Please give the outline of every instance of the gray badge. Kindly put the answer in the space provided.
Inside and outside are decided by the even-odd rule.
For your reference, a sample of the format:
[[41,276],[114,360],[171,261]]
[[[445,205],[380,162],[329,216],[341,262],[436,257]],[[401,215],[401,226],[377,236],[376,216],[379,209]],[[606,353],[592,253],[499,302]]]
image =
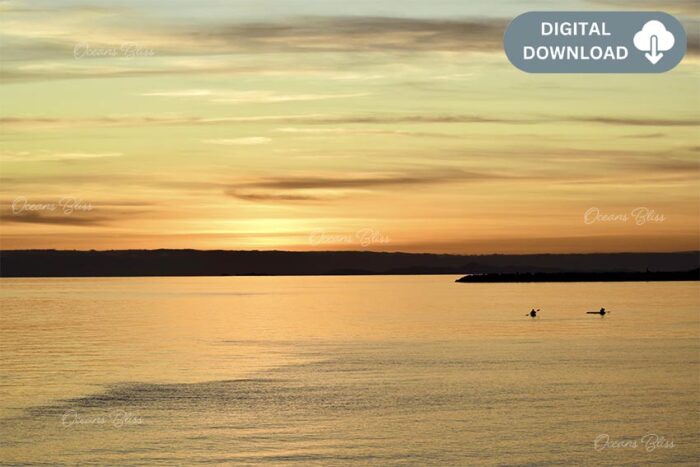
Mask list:
[[504,39],[505,53],[512,64],[521,70],[532,73],[662,73],[674,68],[684,56],[687,45],[686,33],[679,21],[671,15],[661,12],[529,12],[515,18],[507,28]]

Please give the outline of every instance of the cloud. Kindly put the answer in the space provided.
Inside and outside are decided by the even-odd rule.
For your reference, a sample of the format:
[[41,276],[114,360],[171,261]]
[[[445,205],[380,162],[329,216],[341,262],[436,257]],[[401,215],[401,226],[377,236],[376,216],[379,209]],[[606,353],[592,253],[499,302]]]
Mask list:
[[214,94],[214,92],[210,90],[202,89],[189,89],[185,90],[167,91],[150,92],[139,94],[142,96],[173,97],[195,97],[210,96]]
[[464,181],[481,181],[511,179],[516,177],[504,174],[472,172],[457,169],[448,171],[428,171],[408,173],[364,173],[341,176],[324,174],[318,175],[304,175],[261,178],[251,181],[244,181],[228,187],[224,192],[229,196],[248,201],[327,201],[346,197],[354,192],[404,186],[434,185]]
[[337,128],[308,128],[285,127],[276,129],[276,131],[286,133],[304,135],[335,136],[369,136],[373,135],[396,136],[426,137],[443,138],[459,138],[459,136],[442,133],[421,132],[401,130],[369,129]]
[[226,145],[254,145],[269,144],[272,140],[271,138],[263,137],[242,137],[244,138],[224,139],[212,139],[204,140],[202,141],[209,144]]
[[333,94],[279,94],[274,92],[257,90],[253,91],[234,91],[220,90],[216,91],[201,89],[187,89],[183,90],[151,92],[140,94],[144,96],[171,97],[181,98],[206,97],[212,102],[229,103],[273,103],[337,99],[369,96],[369,93],[361,92]]
[[[32,81],[129,77],[144,77],[206,75],[271,77],[315,77],[319,79],[342,81],[376,80],[384,77],[379,75],[368,75],[364,73],[350,73],[321,64],[312,66],[290,58],[279,57],[274,62],[256,60],[256,65],[244,65],[237,61],[221,60],[220,56],[190,57],[165,56],[159,55],[151,59],[92,59],[72,60],[72,44],[61,45],[34,40],[20,40],[0,35],[4,45],[4,57],[3,82],[10,83]],[[152,97],[206,97],[207,90],[164,91],[156,90],[140,95]],[[186,95],[190,92],[199,92],[199,96]]]
[[337,199],[339,199],[339,196],[317,194],[296,194],[274,193],[250,192],[252,191],[230,189],[226,191],[227,195],[241,200],[255,202],[303,202],[326,201]]
[[75,119],[69,118],[41,117],[0,117],[0,125],[5,127],[30,128],[76,128],[99,127],[132,127],[182,125],[216,125],[233,123],[274,122],[289,122],[304,121],[308,119],[324,118],[319,114],[299,114],[295,115],[268,115],[237,117],[223,117],[209,118],[197,116],[155,116],[137,117],[107,116]]
[[72,170],[68,173],[40,173],[36,172],[10,176],[0,176],[0,191],[12,196],[18,192],[47,193],[54,189],[62,191],[69,187],[83,187],[83,192],[88,192],[93,188],[107,186],[111,188],[120,187],[157,187],[166,177],[159,177],[155,183],[151,173],[117,172],[101,170],[96,166],[91,170]]
[[[302,53],[361,52],[401,53],[408,52],[477,52],[500,53],[502,49],[502,36],[508,21],[484,19],[458,20],[376,17],[300,17],[275,21],[242,23],[237,19],[226,18],[203,22],[192,22],[186,26],[176,21],[151,21],[143,24],[132,22],[134,12],[110,12],[75,15],[68,11],[58,14],[8,14],[3,23],[2,39],[4,46],[4,81],[9,82],[35,80],[168,75],[198,73],[237,73],[255,71],[230,61],[201,61],[191,66],[177,62],[178,58],[204,57],[269,53],[294,55]],[[151,57],[122,58],[88,58],[73,61],[74,47],[81,42],[95,49],[120,49],[125,44],[133,44],[145,50],[152,50],[155,55]],[[22,69],[20,64],[29,62],[48,65],[54,68]],[[298,59],[285,70],[292,73],[298,64]],[[338,71],[326,64],[325,71]]]
[[651,138],[653,139],[664,138],[668,136],[666,133],[658,132],[653,132],[651,133],[640,133],[630,134],[622,136],[624,138],[631,138],[642,139]]
[[412,124],[510,124],[517,125],[550,124],[559,122],[590,123],[609,125],[671,127],[696,126],[700,124],[700,118],[673,118],[585,116],[553,116],[542,115],[528,118],[488,115],[446,114],[428,114],[424,115],[410,114],[344,115],[311,114],[238,116],[209,118],[198,116],[159,116],[133,117],[109,116],[86,118],[24,117],[0,117],[0,125],[7,129],[16,128],[74,128],[101,127],[136,127],[155,126],[224,125],[238,123],[268,122],[286,124],[323,125],[336,125],[365,124],[370,125],[407,123]]
[[4,223],[42,224],[49,225],[80,226],[101,226],[109,219],[105,217],[93,216],[86,216],[85,213],[75,214],[50,214],[40,211],[29,211],[20,213],[4,212],[1,217]]
[[652,174],[656,172],[663,172],[676,174],[682,177],[684,176],[691,180],[693,179],[697,180],[700,175],[700,161],[696,160],[691,161],[668,158],[669,159],[651,162],[641,167],[642,170],[647,171]]
[[52,14],[59,13],[75,15],[107,15],[128,12],[126,8],[121,7],[98,5],[70,4],[55,2],[57,5],[48,6],[50,2],[42,2],[41,6],[37,5],[33,5],[29,2],[21,2],[6,0],[0,1],[0,12],[7,14],[12,13],[47,13]]
[[[82,202],[83,204],[84,200],[75,198],[71,196],[63,196],[56,198],[29,198],[21,196],[13,198],[8,198],[0,199],[0,209],[8,209],[17,203],[18,208],[23,204],[22,201],[26,200],[28,204],[35,205],[56,205],[60,208],[60,200],[73,200]],[[88,203],[93,207],[102,209],[105,208],[128,208],[154,206],[155,204],[151,201],[127,199],[100,199],[99,203]],[[5,183],[7,179],[3,178],[0,182]],[[46,180],[45,177],[40,180]]]
[[212,102],[231,103],[277,103],[286,102],[311,101],[348,98],[369,96],[371,94],[362,92],[355,93],[333,94],[301,94],[291,95],[277,94],[266,91],[250,91],[248,92],[229,93],[219,98],[213,99]]
[[364,188],[406,185],[435,184],[439,182],[452,181],[465,178],[465,173],[440,173],[400,174],[365,174],[345,176],[295,176],[275,177],[261,180],[248,184],[249,187],[272,189],[325,189],[348,188]]
[[494,52],[502,50],[502,38],[507,22],[503,20],[453,20],[381,17],[304,17],[281,22],[232,24],[197,32],[196,40],[206,40],[253,52],[297,52],[364,51],[453,51],[459,52],[484,51]]
[[618,117],[603,117],[599,116],[583,117],[574,117],[567,117],[562,120],[565,121],[593,123],[611,125],[636,126],[671,127],[682,126],[696,126],[700,124],[700,119],[696,118],[676,119],[650,118]]
[[[249,75],[260,76],[280,74],[296,75],[303,74],[324,74],[322,70],[289,69],[283,70],[277,70],[266,67],[243,66],[220,62],[213,63],[207,62],[192,63],[174,59],[168,60],[152,60],[147,63],[135,62],[139,59],[123,59],[119,62],[111,65],[102,64],[98,59],[85,59],[77,61],[66,62],[66,57],[73,53],[65,47],[51,46],[50,50],[55,50],[55,54],[61,56],[54,59],[64,61],[44,61],[29,65],[11,65],[18,60],[5,60],[7,65],[3,71],[3,80],[7,83],[53,80],[133,77],[150,77],[188,75]],[[38,57],[36,51],[25,50],[21,47],[14,48],[6,47],[13,56],[21,54],[21,59],[26,60],[33,56],[37,59],[50,60],[52,57]]]
[[122,153],[83,153],[79,152],[59,153],[53,153],[44,150],[34,153],[25,151],[10,153],[4,153],[0,154],[0,161],[5,162],[32,162],[55,161],[68,161],[81,160],[98,159],[119,157],[123,155]]
[[[372,16],[322,16],[300,17],[271,21],[241,22],[240,18],[220,17],[186,24],[162,17],[157,20],[147,17],[135,21],[140,11],[121,8],[80,7],[72,8],[62,4],[53,14],[39,14],[31,9],[25,14],[8,13],[4,19],[2,36],[4,65],[3,78],[6,83],[40,80],[150,76],[192,74],[233,74],[296,73],[301,71],[299,60],[290,59],[302,53],[355,52],[372,52],[401,54],[415,52],[486,53],[502,54],[502,37],[509,19],[466,18],[462,19],[407,18]],[[96,48],[119,48],[129,43],[154,51],[157,56],[123,60],[95,59],[72,60],[76,43],[86,43]],[[246,55],[260,57],[265,53],[276,54],[275,62],[290,60],[289,65],[272,70],[241,65],[240,57]],[[688,33],[688,54],[697,54],[700,49],[700,39],[695,28],[685,22]],[[374,79],[376,73],[350,73],[346,70],[347,79]],[[327,73],[339,71],[330,64],[307,72]],[[50,67],[21,68],[23,62],[32,62]],[[692,12],[692,2],[681,2],[684,11]],[[677,3],[659,2],[667,12]],[[225,55],[236,55],[236,60],[220,60]]]

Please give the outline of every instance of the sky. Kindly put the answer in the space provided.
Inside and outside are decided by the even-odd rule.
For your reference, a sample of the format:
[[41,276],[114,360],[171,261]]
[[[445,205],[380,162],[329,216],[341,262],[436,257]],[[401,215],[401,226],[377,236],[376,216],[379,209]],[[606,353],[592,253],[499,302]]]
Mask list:
[[[473,254],[555,252],[678,251],[700,249],[700,79],[700,8],[695,1],[509,1],[473,2],[453,0],[324,0],[28,1],[0,0],[1,85],[0,90],[0,249],[90,249],[163,248],[405,251]],[[510,66],[501,47],[504,28],[516,15],[533,10],[618,10],[632,7],[637,10],[663,10],[680,18],[689,36],[688,52],[682,63],[669,73],[641,75],[530,75]]]

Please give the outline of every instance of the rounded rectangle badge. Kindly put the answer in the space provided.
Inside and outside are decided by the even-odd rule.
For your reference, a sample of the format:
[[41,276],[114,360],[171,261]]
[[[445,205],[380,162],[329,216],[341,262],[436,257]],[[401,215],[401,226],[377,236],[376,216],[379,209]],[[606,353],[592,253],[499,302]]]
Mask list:
[[671,70],[681,61],[686,51],[687,39],[684,28],[676,18],[664,12],[529,12],[516,17],[507,28],[504,38],[504,50],[510,62],[519,69],[531,73],[659,73]]

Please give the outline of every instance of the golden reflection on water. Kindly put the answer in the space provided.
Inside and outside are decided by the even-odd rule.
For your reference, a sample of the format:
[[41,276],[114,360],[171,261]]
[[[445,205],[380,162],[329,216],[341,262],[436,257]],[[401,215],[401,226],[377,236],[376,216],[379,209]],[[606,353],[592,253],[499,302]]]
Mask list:
[[[2,445],[0,461],[14,463],[192,461],[321,462],[452,464],[488,463],[492,456],[508,464],[571,461],[616,465],[623,462],[691,462],[698,457],[698,402],[700,302],[696,283],[456,284],[453,276],[359,277],[249,277],[59,279],[2,279],[0,320]],[[642,436],[650,430],[674,439],[674,449],[609,449],[602,454],[591,448],[595,435]],[[108,423],[62,424],[67,409],[94,418],[120,410],[138,414],[143,423],[117,428]],[[603,318],[584,314],[603,305],[613,313]],[[542,310],[537,320],[524,316],[532,306]]]

